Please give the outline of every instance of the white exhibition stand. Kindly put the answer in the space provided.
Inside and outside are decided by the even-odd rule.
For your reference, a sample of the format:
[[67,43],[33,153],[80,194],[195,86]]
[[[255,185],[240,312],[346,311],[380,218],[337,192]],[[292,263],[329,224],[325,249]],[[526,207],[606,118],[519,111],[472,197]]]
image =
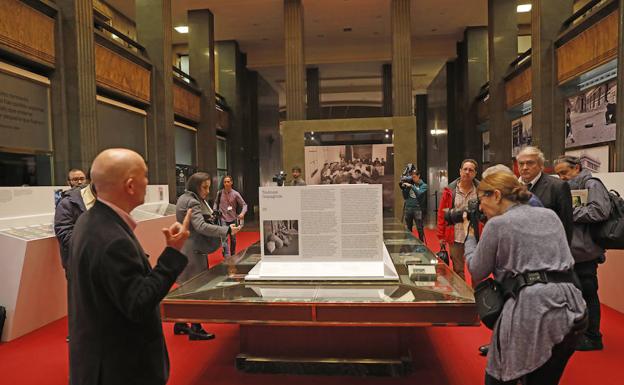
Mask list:
[[262,258],[245,277],[246,281],[263,281],[332,280],[355,281],[359,280],[374,281],[397,281],[399,277],[383,241],[382,186],[363,184],[259,187],[261,251]]
[[[66,284],[65,274],[60,263],[59,246],[53,231],[54,205],[54,191],[67,186],[47,186],[43,187],[0,187],[0,304],[7,309],[7,317],[2,333],[1,341],[10,341],[67,315]],[[168,190],[166,186],[148,186],[145,205],[138,207],[132,214],[138,222],[135,234],[150,257],[150,261],[153,265],[166,244],[160,229],[168,226],[176,220],[168,204]]]

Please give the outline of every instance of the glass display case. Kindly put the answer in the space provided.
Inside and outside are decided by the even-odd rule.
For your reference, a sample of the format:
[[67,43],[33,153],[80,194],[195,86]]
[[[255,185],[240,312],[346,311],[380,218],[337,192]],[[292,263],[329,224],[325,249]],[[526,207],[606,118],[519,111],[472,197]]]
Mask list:
[[[378,282],[346,281],[276,281],[250,282],[245,280],[246,275],[260,259],[260,245],[257,243],[193,278],[171,292],[162,302],[163,319],[170,321],[237,323],[241,325],[241,352],[237,358],[238,367],[245,370],[274,371],[284,367],[284,357],[288,356],[288,362],[326,362],[328,356],[346,362],[365,358],[371,362],[385,361],[392,372],[401,371],[410,364],[408,348],[402,345],[400,336],[412,327],[456,325],[479,326],[472,289],[419,240],[406,231],[403,224],[389,219],[384,222],[384,242],[399,275],[399,281]],[[356,330],[379,339],[377,343],[358,346]],[[310,335],[322,336],[322,344],[310,339]],[[357,347],[347,353],[342,348],[345,344]],[[420,274],[412,274],[414,266]]]

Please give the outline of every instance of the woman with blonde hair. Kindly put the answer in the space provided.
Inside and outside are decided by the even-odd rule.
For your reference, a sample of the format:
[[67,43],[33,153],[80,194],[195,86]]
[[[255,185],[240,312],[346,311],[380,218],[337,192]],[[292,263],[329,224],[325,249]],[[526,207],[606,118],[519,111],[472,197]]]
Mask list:
[[552,210],[529,206],[530,193],[511,173],[497,172],[485,177],[478,186],[478,195],[481,209],[488,219],[478,244],[465,219],[464,228],[468,234],[466,242],[466,261],[474,282],[478,282],[493,274],[494,280],[501,284],[506,300],[501,313],[493,328],[485,379],[485,385],[510,385],[522,381],[523,385],[540,384],[558,384],[567,363],[573,353],[576,342],[586,326],[585,304],[573,273],[574,261],[570,252],[562,223]]

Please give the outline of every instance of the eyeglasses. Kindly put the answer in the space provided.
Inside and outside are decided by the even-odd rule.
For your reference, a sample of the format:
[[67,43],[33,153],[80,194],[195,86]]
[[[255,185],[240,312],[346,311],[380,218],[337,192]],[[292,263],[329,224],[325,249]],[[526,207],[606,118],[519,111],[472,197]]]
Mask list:
[[68,179],[73,182],[81,182],[86,180],[86,177],[76,177]]
[[494,193],[494,191],[485,191],[483,192],[479,195],[478,196],[479,199],[482,199],[484,197],[489,197],[493,195]]

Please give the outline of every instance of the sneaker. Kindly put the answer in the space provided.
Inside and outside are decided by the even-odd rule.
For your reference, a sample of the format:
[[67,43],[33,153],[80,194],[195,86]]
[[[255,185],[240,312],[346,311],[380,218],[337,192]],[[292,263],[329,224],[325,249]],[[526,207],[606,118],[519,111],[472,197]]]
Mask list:
[[575,350],[578,351],[593,351],[602,350],[603,348],[603,344],[601,339],[596,340],[588,338],[587,336],[582,336],[577,343]]

